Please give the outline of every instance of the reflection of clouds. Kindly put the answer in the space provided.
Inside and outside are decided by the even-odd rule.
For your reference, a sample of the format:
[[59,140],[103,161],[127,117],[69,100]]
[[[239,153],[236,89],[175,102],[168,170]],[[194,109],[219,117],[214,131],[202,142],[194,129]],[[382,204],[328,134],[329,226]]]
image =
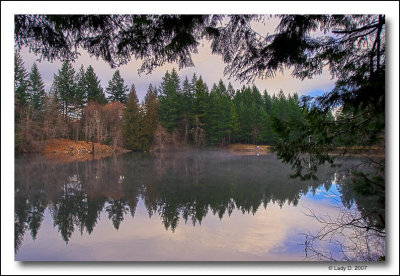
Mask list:
[[332,184],[327,192],[325,188],[323,185],[318,188],[314,191],[309,191],[304,197],[308,199],[309,200],[317,202],[325,199],[329,201],[329,203],[336,203],[341,201],[340,198],[340,194],[337,189],[337,185],[333,181]]
[[[276,204],[269,204],[267,209],[259,208],[255,215],[247,214],[243,215],[240,210],[234,210],[231,216],[224,216],[221,221],[217,215],[210,214],[205,217],[200,225],[193,226],[189,221],[186,225],[181,219],[175,232],[166,231],[159,216],[154,214],[150,219],[141,199],[138,204],[134,219],[127,213],[117,232],[107,218],[107,214],[103,211],[95,229],[91,235],[85,233],[81,234],[76,231],[72,236],[67,247],[58,235],[57,230],[52,226],[50,214],[46,214],[45,221],[42,226],[42,233],[49,233],[43,238],[40,234],[34,244],[28,235],[24,236],[26,240],[16,259],[22,259],[35,249],[42,260],[62,259],[67,260],[161,260],[207,260],[211,261],[242,260],[274,261],[285,260],[304,260],[304,248],[298,243],[303,241],[301,234],[318,230],[320,226],[314,219],[304,215],[306,207],[315,210],[322,214],[330,213],[333,217],[336,211],[322,202],[317,202],[306,198],[302,198],[298,207],[285,205],[281,208]],[[47,246],[50,239],[52,247]]]

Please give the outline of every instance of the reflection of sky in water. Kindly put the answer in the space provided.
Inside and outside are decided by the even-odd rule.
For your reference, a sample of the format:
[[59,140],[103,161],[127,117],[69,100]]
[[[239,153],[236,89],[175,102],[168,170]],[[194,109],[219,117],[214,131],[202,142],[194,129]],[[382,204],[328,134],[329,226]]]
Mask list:
[[[15,260],[44,261],[68,260],[85,261],[97,260],[112,261],[165,261],[169,260],[216,261],[286,261],[305,260],[304,242],[306,233],[316,232],[322,228],[319,222],[306,214],[311,210],[323,215],[329,214],[334,218],[338,211],[335,206],[341,205],[340,188],[336,186],[336,178],[332,179],[330,170],[325,171],[320,181],[310,183],[289,179],[290,168],[280,162],[272,155],[249,156],[233,155],[227,152],[211,151],[162,157],[155,159],[147,155],[131,154],[90,162],[59,164],[49,163],[41,158],[23,159],[17,163],[16,194],[16,233],[20,233],[18,252],[15,256]],[[42,221],[33,228],[30,222],[37,207],[45,209]],[[38,230],[36,241],[31,236],[32,228]],[[186,211],[187,224],[183,218]],[[192,218],[197,222],[193,227]]]
[[16,256],[16,260],[82,261],[95,260],[111,260],[120,261],[143,260],[187,260],[228,261],[232,260],[277,261],[304,260],[304,234],[318,229],[319,225],[311,218],[304,215],[305,210],[302,205],[323,212],[332,211],[323,202],[316,200],[325,198],[329,199],[323,191],[319,191],[314,197],[308,195],[301,199],[297,208],[286,204],[281,208],[276,204],[269,204],[265,210],[261,205],[255,215],[244,213],[238,210],[234,210],[231,216],[225,216],[221,219],[209,212],[200,225],[193,226],[190,222],[179,221],[179,225],[174,232],[166,231],[158,215],[153,215],[150,219],[142,200],[139,201],[134,218],[128,213],[118,230],[114,228],[106,213],[103,211],[93,233],[89,235],[76,229],[67,245],[63,240],[54,225],[49,211],[45,211],[45,217],[35,242],[27,232],[24,238],[24,242]]
[[315,190],[315,192],[314,192],[310,190],[304,197],[310,200],[315,201],[320,201],[325,200],[329,202],[330,203],[335,204],[340,203],[340,193],[337,188],[336,184],[332,184],[328,190],[322,185]]

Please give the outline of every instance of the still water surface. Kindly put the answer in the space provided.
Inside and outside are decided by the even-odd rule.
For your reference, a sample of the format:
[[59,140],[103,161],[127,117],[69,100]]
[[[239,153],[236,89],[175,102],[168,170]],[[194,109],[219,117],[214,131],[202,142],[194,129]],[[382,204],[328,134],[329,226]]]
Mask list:
[[322,168],[316,181],[303,181],[287,178],[291,171],[289,166],[281,163],[273,154],[261,155],[236,155],[230,152],[209,150],[156,155],[141,153],[131,153],[95,160],[80,162],[54,162],[42,156],[31,156],[17,157],[15,164],[15,260],[20,261],[298,261],[305,260],[304,242],[306,233],[317,231],[321,226],[315,219],[305,214],[310,210],[334,216],[337,209],[333,207],[352,197],[343,193],[343,189],[337,181],[338,171],[328,168]]

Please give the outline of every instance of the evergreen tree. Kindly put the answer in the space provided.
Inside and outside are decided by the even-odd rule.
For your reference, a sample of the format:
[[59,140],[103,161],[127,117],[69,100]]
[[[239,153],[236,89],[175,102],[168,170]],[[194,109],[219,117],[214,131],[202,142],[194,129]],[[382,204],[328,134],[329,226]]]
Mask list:
[[27,86],[28,78],[28,73],[27,73],[25,68],[24,67],[24,63],[20,54],[18,51],[15,51],[14,58],[14,88],[16,99],[16,103],[20,105],[25,105],[29,100],[29,98],[26,90]]
[[211,145],[215,145],[221,138],[221,134],[219,130],[219,121],[220,117],[218,100],[219,101],[218,89],[215,82],[212,87],[209,95],[207,99],[207,112],[204,118],[205,126],[206,140],[207,144]]
[[205,132],[205,125],[207,109],[208,101],[208,87],[203,81],[201,75],[198,80],[195,74],[192,79],[192,83],[194,87],[194,95],[193,114],[194,122],[191,131],[193,137],[194,145],[199,146],[204,145],[206,141]]
[[251,128],[250,123],[251,120],[249,110],[248,97],[245,97],[245,94],[248,90],[244,85],[241,90],[238,90],[235,94],[234,100],[236,114],[238,115],[240,129],[239,133],[239,137],[241,143],[248,143],[249,141],[249,137],[248,137],[251,132]]
[[264,120],[266,116],[265,110],[264,109],[264,105],[261,94],[257,87],[254,84],[251,91],[252,93],[251,113],[252,123],[251,121],[252,135],[252,143],[256,145],[259,141],[259,135],[262,130],[262,128],[264,125]]
[[143,137],[144,135],[143,144],[143,149],[148,150],[151,146],[153,142],[156,128],[158,121],[158,111],[159,103],[155,92],[151,84],[150,84],[146,95],[144,101],[144,107],[145,113],[143,121]]
[[15,149],[19,151],[26,151],[29,147],[28,143],[31,139],[31,122],[32,118],[31,113],[32,113],[30,101],[30,96],[27,90],[27,87],[29,82],[28,75],[24,67],[24,63],[20,54],[16,50],[14,57],[14,78],[15,112]]
[[87,98],[87,102],[92,101],[98,102],[99,104],[103,104],[107,103],[107,102],[103,89],[100,84],[100,81],[94,71],[93,66],[89,65],[85,73],[85,79]]
[[118,101],[124,104],[126,104],[127,100],[127,96],[126,93],[128,90],[127,86],[124,83],[124,81],[120,74],[119,70],[116,70],[111,80],[109,81],[108,86],[105,91],[109,94],[108,99],[111,102]]
[[219,93],[223,95],[226,95],[227,94],[227,90],[225,85],[222,80],[223,79],[220,79],[217,87]]
[[239,120],[237,115],[233,101],[231,101],[230,104],[230,115],[229,119],[228,138],[228,143],[236,142],[238,141],[238,137],[240,130]]
[[227,94],[229,95],[231,99],[233,99],[235,95],[235,91],[231,83],[229,82],[227,90]]
[[40,114],[44,112],[45,106],[44,108],[45,95],[46,97],[44,86],[45,88],[40,72],[39,74],[38,68],[36,63],[34,63],[31,69],[31,71],[29,75],[29,80],[27,89],[28,93],[30,96],[32,103],[33,108]]
[[164,75],[161,85],[159,114],[161,123],[170,134],[176,128],[178,128],[182,115],[180,103],[181,98],[180,95],[180,81],[175,69],[173,69],[170,75],[168,71]]
[[194,92],[194,88],[189,81],[187,77],[185,77],[185,79],[182,84],[181,107],[183,120],[182,121],[184,132],[184,142],[187,142],[189,131],[193,122],[193,110]]
[[54,80],[57,86],[57,96],[61,105],[62,112],[65,119],[68,118],[70,110],[74,107],[76,86],[75,81],[75,71],[70,63],[67,59],[62,65],[61,69],[58,71],[58,75],[55,75]]
[[190,83],[190,86],[192,90],[191,90],[194,95],[196,92],[196,83],[198,80],[196,73],[193,73],[192,79]]
[[263,99],[265,114],[265,118],[263,118],[263,122],[264,122],[260,135],[263,142],[268,144],[272,144],[274,143],[276,134],[273,131],[271,126],[271,122],[272,110],[273,102],[272,97],[268,94],[267,90],[264,90]]
[[[195,92],[194,109],[194,113],[199,119],[203,124],[205,121],[205,117],[207,112],[208,94],[208,89],[207,84],[203,82],[201,75],[198,80],[195,81]],[[192,79],[196,79],[195,77]]]
[[206,128],[207,143],[212,145],[219,144],[224,145],[229,139],[230,118],[231,114],[230,97],[222,80],[220,80],[218,86],[214,84],[209,95],[208,100],[208,105],[206,119],[205,118],[206,123],[205,130]]
[[143,148],[141,140],[142,130],[142,119],[140,110],[139,103],[136,93],[134,84],[132,84],[128,98],[124,114],[123,121],[123,128],[122,132],[123,134],[124,144],[127,149],[134,150],[142,150]]
[[87,92],[87,83],[84,68],[82,64],[79,70],[76,75],[76,85],[75,102],[78,108],[82,110],[84,105],[87,104],[87,97],[88,99]]

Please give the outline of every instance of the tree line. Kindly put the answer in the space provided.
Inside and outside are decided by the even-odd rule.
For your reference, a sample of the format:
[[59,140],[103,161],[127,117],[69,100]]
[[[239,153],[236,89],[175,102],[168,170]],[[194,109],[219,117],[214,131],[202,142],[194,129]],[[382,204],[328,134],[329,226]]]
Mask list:
[[49,93],[45,92],[44,84],[36,63],[32,67],[31,72],[27,73],[20,53],[15,52],[15,145],[17,152],[37,151],[46,140],[53,138],[63,138],[79,140],[93,141],[134,150],[162,150],[171,145],[224,146],[233,143],[271,144],[276,142],[277,136],[272,127],[273,122],[272,117],[277,117],[281,119],[302,118],[305,114],[297,93],[287,96],[281,91],[276,95],[269,95],[265,89],[262,94],[256,86],[244,86],[240,89],[235,90],[230,82],[228,86],[221,80],[210,89],[201,77],[194,74],[189,81],[187,75],[182,81],[174,68],[171,72],[166,72],[159,87],[154,87],[150,84],[143,102],[139,102],[134,84],[128,88],[117,69],[105,90],[101,87],[99,78],[90,64],[85,70],[83,64],[76,73],[70,61],[64,61],[61,67],[55,75]]

